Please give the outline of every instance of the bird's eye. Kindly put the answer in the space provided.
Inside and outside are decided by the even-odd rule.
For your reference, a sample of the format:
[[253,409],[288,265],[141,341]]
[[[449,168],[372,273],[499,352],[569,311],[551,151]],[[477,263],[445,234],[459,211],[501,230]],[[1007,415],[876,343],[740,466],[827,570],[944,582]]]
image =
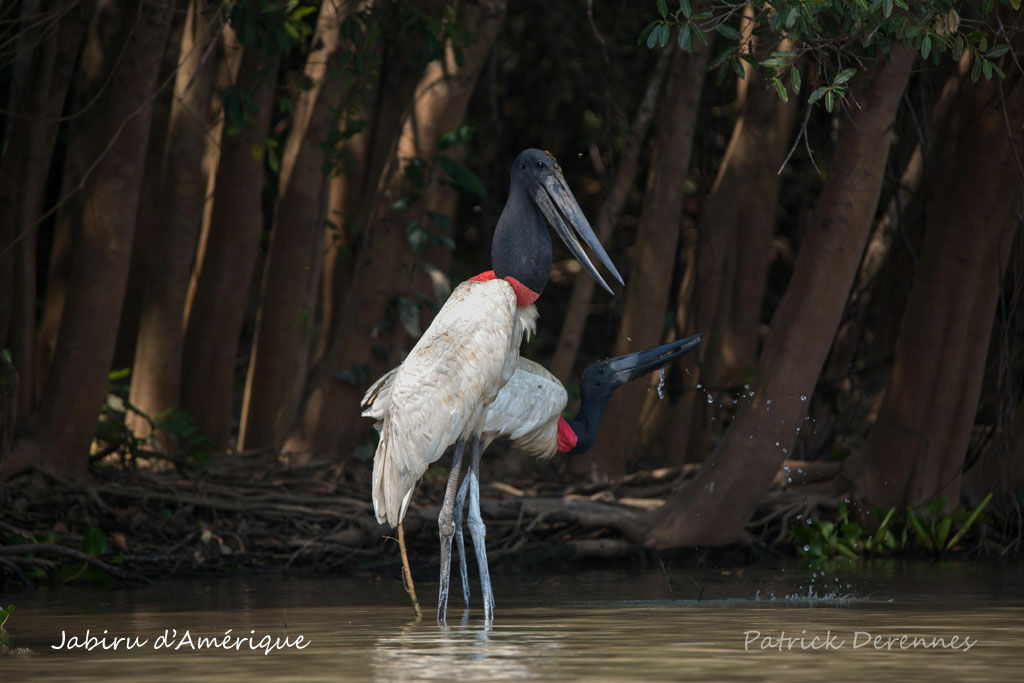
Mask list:
[[545,166],[544,162],[540,161],[537,161],[536,164],[537,168],[543,169]]
[[526,164],[521,164],[521,170],[525,170],[526,166]]

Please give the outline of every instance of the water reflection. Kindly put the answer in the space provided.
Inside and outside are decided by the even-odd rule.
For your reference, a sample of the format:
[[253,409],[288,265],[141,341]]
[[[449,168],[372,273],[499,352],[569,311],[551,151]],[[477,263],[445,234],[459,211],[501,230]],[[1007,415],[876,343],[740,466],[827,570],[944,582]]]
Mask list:
[[402,627],[398,633],[379,637],[375,644],[371,665],[375,679],[393,681],[420,680],[503,680],[537,678],[542,676],[541,662],[556,655],[561,646],[559,634],[543,633],[520,627],[474,623],[465,611],[460,624],[438,625],[428,618],[411,622]]
[[[375,577],[295,580],[283,578],[198,580],[111,591],[47,590],[2,597],[18,608],[8,628],[11,647],[26,647],[34,653],[26,657],[0,657],[0,680],[90,680],[94,679],[252,681],[255,670],[267,680],[449,680],[566,679],[576,680],[783,679],[790,681],[859,678],[1019,679],[1019,629],[1024,620],[1024,576],[1017,566],[922,564],[860,568],[856,573],[834,575],[793,567],[637,572],[579,572],[525,576],[508,574],[495,576],[504,598],[492,626],[485,625],[480,609],[438,627],[430,610],[421,621],[409,621],[410,609],[399,582],[377,581]],[[50,650],[62,633],[98,633],[155,638],[167,628],[191,629],[193,634],[256,633],[303,635],[312,645],[270,653],[147,649],[117,652]],[[887,643],[903,634],[935,638],[968,637],[977,644],[968,651],[936,648],[896,651],[863,645],[869,635]],[[842,644],[832,648],[776,647],[775,642],[814,642],[814,636]],[[420,590],[431,595],[437,586],[426,583]]]

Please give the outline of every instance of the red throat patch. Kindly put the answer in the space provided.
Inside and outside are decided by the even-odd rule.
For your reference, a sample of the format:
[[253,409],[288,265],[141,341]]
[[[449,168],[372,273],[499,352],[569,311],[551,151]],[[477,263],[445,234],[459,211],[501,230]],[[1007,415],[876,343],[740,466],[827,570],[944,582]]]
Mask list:
[[564,417],[560,416],[558,421],[557,432],[557,451],[560,453],[567,453],[575,447],[578,441],[578,437],[567,422]]
[[[512,286],[517,298],[517,306],[521,308],[534,304],[539,297],[539,294],[535,292],[512,276],[506,276],[504,279]],[[494,270],[490,270],[479,274],[469,279],[472,281],[487,281],[495,279],[496,275]]]

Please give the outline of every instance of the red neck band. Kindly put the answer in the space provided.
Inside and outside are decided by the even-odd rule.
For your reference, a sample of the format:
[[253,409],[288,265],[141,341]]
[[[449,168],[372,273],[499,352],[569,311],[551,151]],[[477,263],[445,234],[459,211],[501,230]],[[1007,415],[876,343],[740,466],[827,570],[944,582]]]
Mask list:
[[[525,307],[534,303],[539,298],[539,294],[535,292],[512,276],[506,276],[504,279],[511,285],[516,295],[518,307]],[[496,278],[495,272],[490,270],[470,278],[471,281],[488,281]]]

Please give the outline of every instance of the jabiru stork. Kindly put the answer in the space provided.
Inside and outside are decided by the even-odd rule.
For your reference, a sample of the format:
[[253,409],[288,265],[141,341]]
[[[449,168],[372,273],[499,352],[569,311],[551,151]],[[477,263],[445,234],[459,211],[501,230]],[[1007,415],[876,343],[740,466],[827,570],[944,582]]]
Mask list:
[[[550,458],[556,453],[573,454],[583,453],[593,445],[598,429],[613,393],[620,386],[666,366],[700,344],[703,336],[698,334],[677,341],[593,363],[585,369],[580,382],[580,407],[575,417],[567,420],[562,415],[568,400],[566,389],[556,377],[536,362],[520,357],[512,377],[504,384],[486,410],[481,438],[483,451],[498,437],[510,438],[512,446],[540,458]],[[473,533],[473,510],[479,511],[479,480],[471,473],[464,477],[456,495],[453,513],[465,607],[470,608],[470,593],[462,527],[463,506],[468,492],[470,500],[470,527],[480,574],[486,612],[493,613],[493,593],[490,589],[483,533]],[[398,366],[378,380],[369,390],[363,400],[364,416],[378,420],[376,427],[380,430],[384,409]]]
[[[438,521],[441,552],[441,584],[438,603],[438,621],[445,619],[452,538],[455,530],[453,511],[465,442],[469,440],[471,452],[469,476],[477,481],[485,410],[515,371],[522,338],[534,331],[537,315],[534,304],[548,280],[552,259],[548,222],[584,268],[611,294],[611,290],[583,249],[585,243],[621,285],[622,279],[581,210],[552,154],[529,148],[518,155],[513,163],[507,200],[494,231],[491,250],[492,270],[459,284],[390,380],[390,390],[381,407],[380,440],[375,454],[372,481],[372,498],[377,521],[396,526],[403,520],[414,486],[430,464],[439,459],[449,445],[455,444],[451,471]],[[475,544],[483,547],[484,526],[472,494],[469,521]],[[481,577],[484,593],[491,595],[485,555],[481,557]],[[492,598],[485,600],[485,618],[490,621]]]

